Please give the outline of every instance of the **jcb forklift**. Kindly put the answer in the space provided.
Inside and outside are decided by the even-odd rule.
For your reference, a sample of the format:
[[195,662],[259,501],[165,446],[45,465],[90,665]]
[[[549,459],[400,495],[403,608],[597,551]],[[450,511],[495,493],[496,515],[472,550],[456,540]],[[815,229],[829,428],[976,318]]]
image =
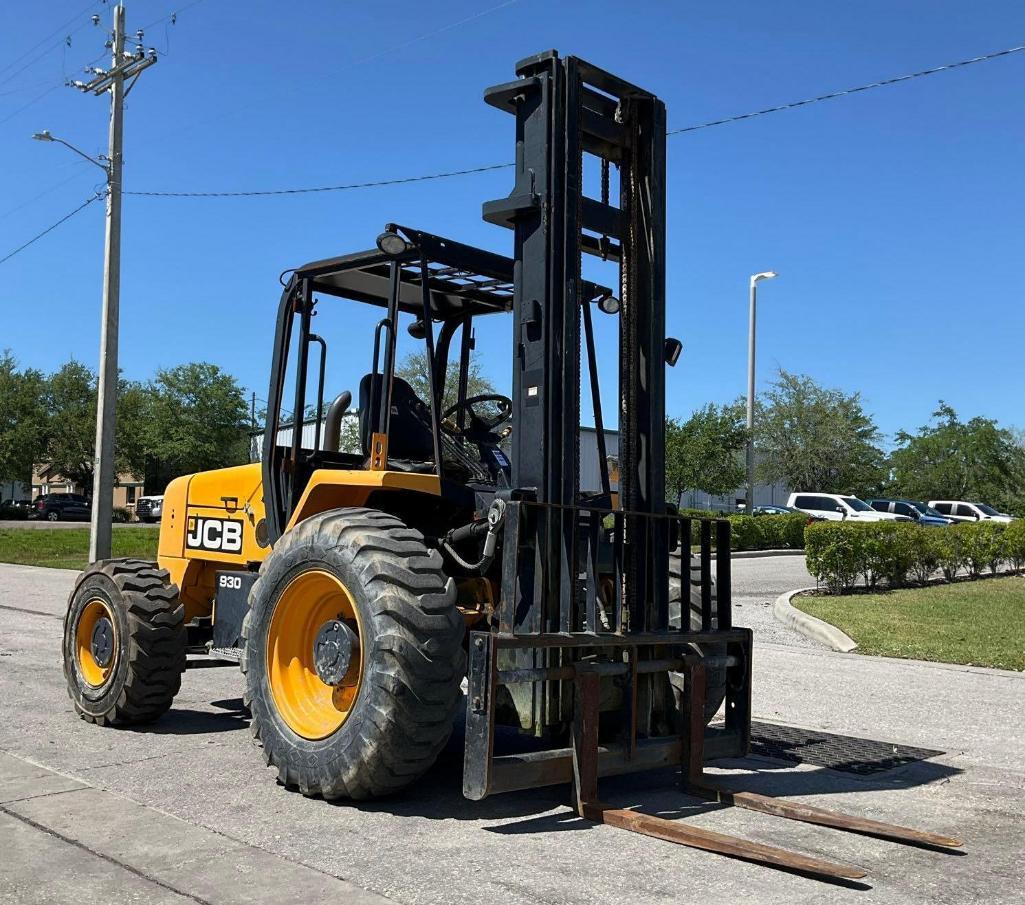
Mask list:
[[[664,499],[664,368],[675,363],[681,344],[665,335],[665,106],[656,96],[579,59],[549,51],[519,62],[516,80],[487,90],[485,101],[516,119],[515,186],[508,197],[483,205],[484,220],[513,230],[512,258],[399,225],[389,224],[370,250],[308,263],[291,271],[281,296],[273,345],[262,462],[178,478],[166,489],[157,563],[117,560],[95,563],[81,575],[70,597],[64,632],[64,665],[71,697],[82,718],[107,726],[155,720],[171,707],[186,665],[240,662],[253,735],[284,786],[310,796],[363,799],[394,793],[425,775],[450,736],[466,682],[464,794],[471,799],[543,785],[571,784],[580,815],[680,843],[830,878],[860,878],[862,870],[604,805],[597,795],[602,776],[677,765],[690,792],[755,810],[926,846],[957,846],[956,840],[719,787],[702,773],[705,760],[747,755],[751,722],[752,632],[731,624],[729,523],[679,517]],[[328,397],[325,377],[328,355],[358,355],[352,336],[322,337],[312,327],[317,312],[345,302],[379,307],[368,371],[357,386]],[[511,314],[512,397],[467,395],[474,322]],[[606,380],[618,381],[619,475],[608,468],[593,320],[607,316],[618,328],[618,362]],[[586,379],[599,449],[600,487],[587,493],[580,487],[581,376]],[[395,374],[399,330],[422,342],[429,373],[423,396]],[[496,751],[496,726],[513,726],[537,740],[526,754]],[[357,392],[360,450],[343,451],[339,428]],[[615,277],[607,287],[582,278],[582,254],[596,256]],[[443,407],[450,356],[459,363],[455,402]],[[312,437],[298,423],[310,404],[317,410]],[[584,194],[590,173],[601,197]],[[282,428],[281,412],[301,413]]]

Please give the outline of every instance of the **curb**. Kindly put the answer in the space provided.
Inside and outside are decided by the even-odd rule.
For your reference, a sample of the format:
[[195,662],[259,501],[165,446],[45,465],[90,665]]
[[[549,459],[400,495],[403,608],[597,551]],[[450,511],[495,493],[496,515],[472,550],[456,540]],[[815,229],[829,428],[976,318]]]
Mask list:
[[789,556],[805,556],[805,549],[770,549],[767,550],[731,551],[731,558],[736,559]]
[[792,605],[791,600],[795,595],[814,588],[801,588],[781,594],[776,600],[773,606],[773,616],[780,622],[808,638],[840,652],[847,653],[855,650],[858,646],[856,642],[835,626],[799,610]]

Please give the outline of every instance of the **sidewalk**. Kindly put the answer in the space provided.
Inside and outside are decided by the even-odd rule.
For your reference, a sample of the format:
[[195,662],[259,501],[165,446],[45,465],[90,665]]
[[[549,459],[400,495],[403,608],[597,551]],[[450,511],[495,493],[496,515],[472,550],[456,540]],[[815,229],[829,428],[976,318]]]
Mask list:
[[5,854],[0,863],[0,901],[57,905],[68,903],[201,903],[205,905],[276,905],[292,901],[384,905],[389,901],[332,876],[89,785],[10,754],[0,753],[0,846]]

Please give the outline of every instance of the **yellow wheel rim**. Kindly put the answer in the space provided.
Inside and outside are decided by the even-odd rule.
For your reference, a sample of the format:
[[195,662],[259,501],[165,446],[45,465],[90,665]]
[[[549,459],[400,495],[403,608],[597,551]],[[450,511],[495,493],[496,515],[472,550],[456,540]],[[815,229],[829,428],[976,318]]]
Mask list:
[[100,687],[105,683],[116,665],[118,645],[116,621],[111,607],[106,601],[99,598],[92,598],[79,613],[75,634],[76,661],[79,673],[85,682],[92,687]]
[[[323,739],[337,731],[348,717],[359,692],[363,676],[362,635],[358,613],[351,595],[338,578],[323,570],[311,570],[295,577],[282,592],[275,606],[267,636],[267,673],[272,698],[279,714],[293,732],[309,741]],[[315,652],[322,629],[336,620],[343,623],[353,632],[360,643],[354,646],[348,668],[340,682],[332,685],[323,680],[317,670]]]

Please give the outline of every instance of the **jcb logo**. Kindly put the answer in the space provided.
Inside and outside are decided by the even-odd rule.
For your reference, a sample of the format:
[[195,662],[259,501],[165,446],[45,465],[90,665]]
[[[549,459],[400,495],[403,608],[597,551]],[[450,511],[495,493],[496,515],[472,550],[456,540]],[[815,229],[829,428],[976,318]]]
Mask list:
[[190,549],[199,549],[229,553],[241,553],[242,547],[243,521],[237,520],[197,517],[191,517],[188,522],[188,528],[186,536],[186,547]]

